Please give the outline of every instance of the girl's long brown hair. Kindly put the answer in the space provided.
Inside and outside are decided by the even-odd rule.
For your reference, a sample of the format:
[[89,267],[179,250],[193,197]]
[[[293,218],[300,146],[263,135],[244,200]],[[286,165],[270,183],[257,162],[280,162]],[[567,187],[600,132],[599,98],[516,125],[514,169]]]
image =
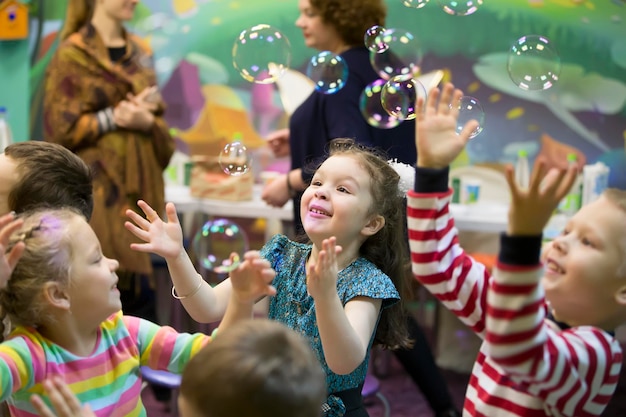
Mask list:
[[60,40],[62,41],[68,38],[72,34],[78,31],[82,27],[89,22],[93,14],[95,6],[95,0],[68,0],[68,2],[64,24],[60,34]]

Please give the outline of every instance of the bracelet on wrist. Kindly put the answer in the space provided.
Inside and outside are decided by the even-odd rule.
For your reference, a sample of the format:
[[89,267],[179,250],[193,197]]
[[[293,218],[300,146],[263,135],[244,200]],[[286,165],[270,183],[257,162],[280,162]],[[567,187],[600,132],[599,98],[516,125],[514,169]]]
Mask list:
[[198,293],[201,288],[204,281],[204,279],[198,274],[200,281],[198,285],[191,293],[184,295],[178,295],[176,292],[175,286],[172,286],[171,294],[174,299],[181,300],[186,299],[191,297]]

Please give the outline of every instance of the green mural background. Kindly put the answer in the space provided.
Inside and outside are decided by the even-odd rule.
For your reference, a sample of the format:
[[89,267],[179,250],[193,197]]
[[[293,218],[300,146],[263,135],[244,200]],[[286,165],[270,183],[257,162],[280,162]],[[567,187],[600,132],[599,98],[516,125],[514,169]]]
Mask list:
[[[576,151],[589,163],[601,160],[611,167],[610,185],[626,189],[626,3],[622,0],[485,0],[476,13],[468,16],[452,16],[444,13],[437,0],[432,0],[422,9],[405,8],[401,0],[389,0],[386,28],[405,28],[418,39],[424,54],[422,65],[424,73],[441,68],[448,79],[482,103],[486,118],[483,132],[467,146],[467,163],[512,162],[519,149],[526,149],[532,159],[541,154],[553,158],[563,158],[566,153]],[[211,151],[211,143],[222,144],[235,131],[242,131],[252,147],[261,145],[260,138],[270,130],[287,123],[274,85],[262,86],[245,81],[232,66],[232,45],[240,31],[260,23],[267,23],[277,28],[291,41],[292,69],[303,71],[307,62],[316,52],[304,46],[302,35],[294,23],[298,15],[297,0],[144,0],[137,8],[135,17],[128,28],[148,39],[155,52],[155,63],[161,88],[168,105],[168,121],[176,129],[182,151],[188,151],[202,141],[208,144],[204,149]],[[524,91],[512,83],[506,71],[507,54],[512,44],[523,35],[544,35],[555,44],[563,66],[559,82],[547,91]],[[46,66],[56,46],[56,34],[62,23],[66,0],[33,1],[32,12],[35,22],[31,42],[31,130],[33,139],[40,136],[41,86]]]

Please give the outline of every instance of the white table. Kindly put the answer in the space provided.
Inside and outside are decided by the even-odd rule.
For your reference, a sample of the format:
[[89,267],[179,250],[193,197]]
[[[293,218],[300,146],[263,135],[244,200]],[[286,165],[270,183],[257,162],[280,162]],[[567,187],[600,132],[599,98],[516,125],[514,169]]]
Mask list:
[[[293,220],[292,200],[280,208],[276,208],[268,205],[260,197],[262,185],[254,185],[253,192],[253,199],[248,201],[232,201],[197,198],[190,195],[189,187],[169,184],[166,188],[166,200],[175,203],[178,212],[182,214],[186,213],[199,212],[209,215],[216,216],[250,218],[264,218],[270,221]],[[508,205],[492,203],[478,203],[470,205],[450,204],[450,211],[454,217],[457,228],[464,231],[477,231],[489,233],[498,233],[506,230]]]

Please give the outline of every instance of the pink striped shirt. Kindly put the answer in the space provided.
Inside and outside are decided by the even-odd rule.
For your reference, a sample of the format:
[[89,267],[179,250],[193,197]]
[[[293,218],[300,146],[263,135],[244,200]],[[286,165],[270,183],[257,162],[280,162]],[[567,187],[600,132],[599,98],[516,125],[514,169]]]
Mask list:
[[[539,263],[530,266],[508,265],[499,260],[493,276],[460,247],[454,221],[449,212],[450,190],[448,192],[421,194],[412,191],[408,193],[408,225],[413,273],[445,306],[453,312],[483,340],[467,389],[463,415],[492,417],[599,416],[612,396],[618,380],[622,362],[621,346],[612,335],[596,327],[584,326],[562,329],[553,321],[547,318],[544,294],[540,282],[542,267]],[[526,251],[525,246],[518,244],[513,250]],[[509,237],[507,244],[515,245],[515,237]]]

